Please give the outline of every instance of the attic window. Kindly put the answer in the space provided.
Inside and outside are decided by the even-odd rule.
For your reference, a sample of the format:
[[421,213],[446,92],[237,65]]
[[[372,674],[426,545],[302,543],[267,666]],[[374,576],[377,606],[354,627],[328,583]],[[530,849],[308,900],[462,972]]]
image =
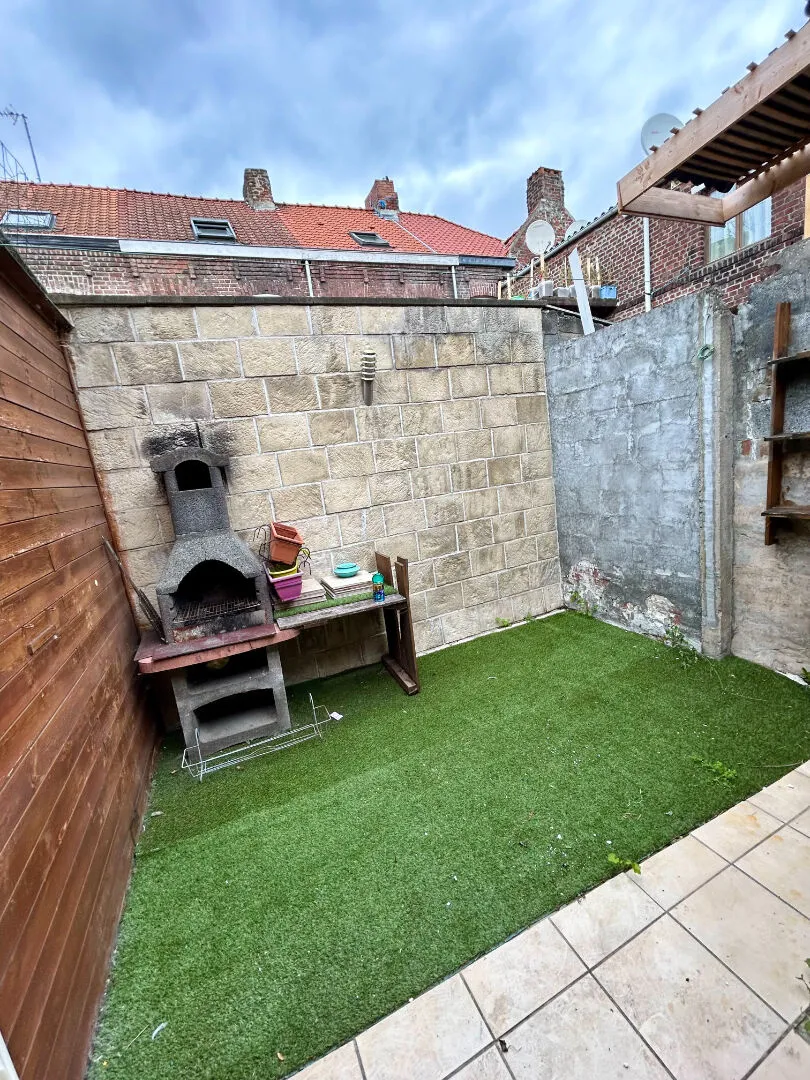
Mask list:
[[236,237],[230,222],[226,219],[191,218],[191,223],[196,239],[203,240],[235,241]]
[[349,230],[349,234],[360,246],[369,246],[386,247],[390,246],[389,242],[374,232],[354,231]]
[[0,225],[10,226],[14,228],[35,229],[52,229],[55,225],[55,213],[47,211],[19,210],[7,210],[0,221]]

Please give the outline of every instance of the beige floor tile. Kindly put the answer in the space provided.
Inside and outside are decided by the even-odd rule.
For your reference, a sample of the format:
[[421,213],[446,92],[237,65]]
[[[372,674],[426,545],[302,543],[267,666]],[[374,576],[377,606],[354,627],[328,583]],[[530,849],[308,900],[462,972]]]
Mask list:
[[481,1055],[455,1075],[452,1080],[511,1080],[511,1077],[498,1051],[494,1047],[490,1047]]
[[509,1067],[517,1080],[665,1080],[667,1073],[592,977],[588,975],[532,1016],[506,1037]]
[[295,1075],[297,1080],[363,1080],[355,1048],[353,1043],[349,1043],[330,1053]]
[[672,915],[789,1022],[795,1020],[810,1002],[807,990],[798,978],[806,968],[804,958],[810,956],[810,921],[733,866],[729,867],[672,910]]
[[751,1075],[749,1080],[806,1080],[810,1075],[810,1045],[797,1034],[791,1032]]
[[464,969],[464,978],[494,1034],[498,1036],[516,1024],[583,973],[586,969],[549,920],[544,919]]
[[739,1080],[784,1031],[785,1023],[737,978],[669,916],[657,921],[607,960],[594,973],[678,1080]]
[[750,797],[750,801],[784,822],[789,820],[810,806],[810,777],[798,770],[794,770]]
[[790,827],[785,827],[737,861],[740,868],[810,918],[810,838]]
[[492,1040],[474,1003],[458,974],[451,979],[428,991],[358,1036],[357,1043],[367,1080],[439,1080],[472,1058]]
[[663,910],[627,876],[620,875],[606,882],[552,916],[552,921],[588,966],[593,966],[660,915]]
[[810,809],[791,822],[791,827],[801,832],[806,836],[810,836]]
[[691,836],[687,836],[654,855],[641,864],[641,874],[635,876],[635,882],[662,907],[669,908],[722,869],[726,864],[724,860]]
[[797,767],[797,771],[809,777],[810,777],[810,760]]
[[780,827],[781,821],[748,801],[737,805],[695,830],[693,835],[724,858],[732,862]]

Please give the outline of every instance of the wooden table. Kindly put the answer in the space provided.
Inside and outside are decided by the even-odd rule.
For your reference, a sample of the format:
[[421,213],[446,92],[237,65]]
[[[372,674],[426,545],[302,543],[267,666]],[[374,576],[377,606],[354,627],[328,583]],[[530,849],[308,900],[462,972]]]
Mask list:
[[[382,663],[394,679],[408,695],[417,694],[420,688],[409,599],[408,564],[407,559],[397,558],[396,563],[397,591],[386,595],[382,603],[369,599],[311,611],[277,616],[277,624],[281,632],[294,631],[316,627],[338,619],[378,610],[383,611],[388,648],[387,654],[382,657]],[[391,560],[387,556],[376,554],[377,570],[382,574],[388,587],[393,587],[394,583]]]

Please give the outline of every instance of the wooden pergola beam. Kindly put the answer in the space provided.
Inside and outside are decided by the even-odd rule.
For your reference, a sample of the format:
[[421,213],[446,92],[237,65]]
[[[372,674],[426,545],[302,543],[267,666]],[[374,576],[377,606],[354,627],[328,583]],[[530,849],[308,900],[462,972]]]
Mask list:
[[721,226],[741,213],[803,177],[810,175],[810,143],[776,165],[764,171],[721,199],[662,188],[654,188],[637,197],[628,205],[622,207],[622,212],[629,214],[668,218]]
[[[618,209],[639,214],[638,199],[656,192],[656,201],[660,203],[657,185],[712,142],[810,66],[810,22],[692,120],[625,176],[617,185]],[[687,220],[706,221],[705,215],[667,213],[662,216],[683,217]]]

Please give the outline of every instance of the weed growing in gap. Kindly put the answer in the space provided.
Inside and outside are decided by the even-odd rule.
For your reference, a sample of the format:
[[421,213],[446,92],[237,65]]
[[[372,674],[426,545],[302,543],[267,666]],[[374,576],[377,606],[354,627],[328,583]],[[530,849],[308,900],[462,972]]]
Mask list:
[[591,605],[583,594],[578,590],[573,590],[570,595],[569,602],[578,612],[587,616],[594,616],[596,609],[596,605]]
[[511,626],[511,620],[502,618],[496,618],[496,626],[499,628],[507,628]]
[[608,862],[622,870],[631,870],[635,873],[641,875],[641,870],[639,864],[632,860],[623,858],[613,852],[607,855]]
[[722,761],[716,761],[712,762],[694,753],[690,759],[713,774],[715,780],[725,783],[729,783],[737,777],[736,769],[725,765]]
[[810,670],[803,667],[800,674],[803,680],[806,684],[810,685]]
[[688,641],[680,627],[672,621],[664,634],[662,640],[668,647],[672,648],[676,659],[682,668],[687,669],[698,663],[701,657]]

